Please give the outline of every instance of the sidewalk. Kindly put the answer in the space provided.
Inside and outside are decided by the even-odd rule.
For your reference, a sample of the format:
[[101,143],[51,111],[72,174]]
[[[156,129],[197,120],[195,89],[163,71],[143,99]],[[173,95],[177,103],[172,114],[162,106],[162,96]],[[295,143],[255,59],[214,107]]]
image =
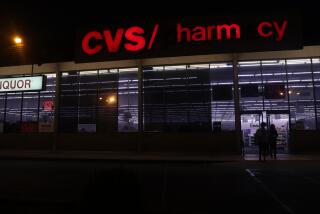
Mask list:
[[[273,159],[269,156],[266,157],[266,160],[271,161],[277,161],[282,160],[286,161],[293,160],[320,160],[320,155],[312,154],[313,155],[302,154],[296,155],[298,154],[278,154],[276,159]],[[244,156],[244,160],[249,161],[258,161],[259,159],[259,155],[257,154],[248,154]]]
[[[257,154],[247,154],[244,158],[240,155],[197,154],[168,153],[147,153],[125,152],[96,151],[58,151],[54,152],[50,151],[24,151],[2,150],[0,153],[0,159],[21,159],[44,160],[97,160],[124,161],[128,160],[129,161],[211,161],[215,162],[238,161],[257,161],[259,158]],[[320,160],[320,155],[304,155],[282,154],[278,154],[276,161],[283,160],[287,161],[290,160]],[[266,160],[272,160],[269,156]]]
[[240,155],[236,155],[196,154],[169,153],[148,153],[126,152],[104,151],[58,151],[54,152],[50,151],[22,151],[2,150],[0,153],[0,159],[30,159],[53,160],[101,160],[120,161],[124,161],[128,160],[133,161],[218,161],[222,162],[229,161],[240,161],[244,158]]

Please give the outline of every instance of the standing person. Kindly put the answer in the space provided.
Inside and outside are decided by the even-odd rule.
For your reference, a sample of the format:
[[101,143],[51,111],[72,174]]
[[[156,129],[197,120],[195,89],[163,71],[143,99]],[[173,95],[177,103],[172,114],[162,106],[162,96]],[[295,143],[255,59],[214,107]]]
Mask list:
[[276,158],[276,146],[278,134],[274,124],[271,124],[270,127],[268,135],[268,139],[269,143],[268,141],[270,148],[270,155],[272,159],[272,156],[275,160]]
[[268,144],[267,141],[268,141],[267,136],[266,123],[264,122],[262,122],[259,129],[256,131],[255,136],[255,140],[259,147],[259,161],[261,161],[263,156],[264,161],[266,160],[267,144]]

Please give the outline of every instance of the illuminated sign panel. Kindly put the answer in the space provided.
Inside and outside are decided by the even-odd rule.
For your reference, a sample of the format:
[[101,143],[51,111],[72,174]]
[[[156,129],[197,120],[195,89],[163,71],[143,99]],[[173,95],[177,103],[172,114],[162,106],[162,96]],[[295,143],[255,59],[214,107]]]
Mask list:
[[30,91],[39,91],[44,89],[45,82],[44,80],[44,76],[34,76],[33,77],[29,77],[9,78],[1,78],[0,81],[0,92],[11,92]]
[[86,28],[79,31],[77,38],[76,53],[76,62],[102,61],[128,59],[159,57],[181,56],[202,54],[225,53],[247,52],[254,51],[268,51],[300,49],[302,48],[301,24],[298,12],[292,12],[263,15],[262,13],[248,14],[239,14],[196,17],[176,17],[171,19],[161,20],[154,20],[150,19],[141,21],[129,21],[124,23]]

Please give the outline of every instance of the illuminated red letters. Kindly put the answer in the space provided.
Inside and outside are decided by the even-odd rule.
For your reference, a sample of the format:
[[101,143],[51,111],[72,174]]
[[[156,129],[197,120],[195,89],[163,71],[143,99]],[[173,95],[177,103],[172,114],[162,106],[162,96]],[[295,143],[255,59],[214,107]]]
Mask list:
[[[180,23],[176,23],[174,32],[167,32],[161,36],[163,37],[167,35],[174,38],[177,43],[191,43],[190,48],[196,42],[209,42],[213,40],[222,41],[221,43],[226,44],[224,41],[229,40],[239,40],[249,34],[248,39],[260,37],[267,41],[274,40],[278,42],[282,41],[287,30],[288,22],[287,20],[281,21],[271,20],[273,21],[262,21],[257,26],[257,34],[251,35],[250,31],[241,34],[241,29],[240,24],[234,23],[228,24],[206,25],[200,25],[190,26]],[[93,55],[101,53],[103,51],[110,54],[117,53],[124,51],[131,52],[137,52],[143,50],[151,50],[156,42],[157,36],[159,29],[159,24],[155,23],[151,32],[149,28],[145,28],[138,26],[132,26],[128,28],[119,28],[114,31],[107,29],[100,31],[91,31],[84,35],[82,39],[82,52],[88,55]],[[156,46],[158,47],[163,46],[163,42]],[[245,27],[243,31],[247,31],[247,27]],[[171,33],[177,33],[174,35]],[[170,43],[172,40],[170,37]],[[187,46],[189,44],[183,44]],[[246,42],[247,39],[243,40]]]
[[118,52],[124,30],[125,29],[117,29],[116,34],[114,40],[112,37],[110,30],[104,31],[104,33],[105,43],[107,47],[109,52]]
[[123,39],[123,35],[128,42],[124,43],[124,48],[128,51],[137,51],[141,50],[145,47],[146,43],[144,36],[143,38],[144,30],[142,27],[134,26],[127,29],[119,28],[116,32],[114,36],[110,30],[103,30],[103,34],[97,31],[93,31],[88,33],[83,37],[82,42],[82,50],[87,54],[91,55],[99,53],[103,48],[103,38],[106,48],[107,52],[112,53],[119,52],[120,45]]
[[100,40],[102,39],[102,35],[98,32],[97,31],[93,31],[88,33],[87,33],[84,37],[82,41],[82,50],[87,54],[92,55],[97,53],[101,51],[102,47],[102,45],[95,45],[95,47],[90,47],[89,44],[90,40]]
[[[132,43],[127,43],[124,45],[127,50],[130,51],[138,51],[144,48],[146,43],[144,37],[142,36],[140,36],[144,34],[144,29],[140,27],[132,27],[128,29],[125,34],[126,39],[132,42]],[[135,44],[132,44],[133,42]]]
[[287,20],[285,20],[280,27],[277,21],[270,22],[261,22],[258,26],[258,32],[260,36],[265,37],[270,37],[275,34],[276,34],[276,41],[278,41],[278,42],[282,40],[284,36],[285,31],[287,26]]
[[[211,41],[213,38],[213,34],[217,40],[227,39],[229,40],[234,38],[236,39],[240,39],[241,35],[240,27],[238,24],[234,24],[228,25],[226,24],[213,26],[197,26],[191,29],[187,27],[182,27],[181,23],[177,24],[177,42],[179,43],[183,41],[184,40],[188,42],[195,41],[195,42],[200,41]],[[232,35],[233,32],[233,37]]]

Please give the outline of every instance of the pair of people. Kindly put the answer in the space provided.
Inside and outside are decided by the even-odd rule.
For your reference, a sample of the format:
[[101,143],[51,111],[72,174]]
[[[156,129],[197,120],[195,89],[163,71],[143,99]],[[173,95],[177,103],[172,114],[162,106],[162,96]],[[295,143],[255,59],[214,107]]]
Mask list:
[[263,156],[264,161],[265,161],[268,149],[270,149],[270,153],[271,157],[276,158],[276,143],[278,135],[274,124],[271,124],[268,132],[266,129],[266,123],[264,122],[262,122],[259,129],[256,131],[255,136],[255,140],[259,147],[259,161],[261,161]]

